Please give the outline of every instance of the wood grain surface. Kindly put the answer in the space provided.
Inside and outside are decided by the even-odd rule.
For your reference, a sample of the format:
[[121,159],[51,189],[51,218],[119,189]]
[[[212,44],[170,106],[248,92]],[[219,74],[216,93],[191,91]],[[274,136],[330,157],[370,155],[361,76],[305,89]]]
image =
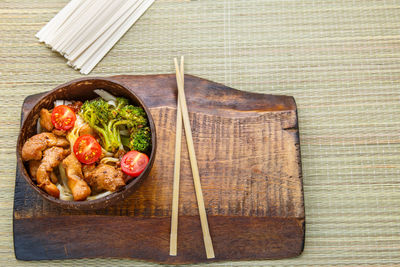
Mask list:
[[[206,208],[216,255],[215,261],[224,260],[273,259],[297,256],[302,252],[304,244],[304,206],[296,106],[293,97],[249,93],[236,90],[189,75],[185,75],[185,88]],[[31,189],[17,171],[14,207],[14,239],[16,258],[24,260],[81,258],[104,257],[131,258],[174,264],[206,262],[205,252],[202,244],[201,231],[186,144],[182,137],[182,148],[178,238],[178,256],[172,257],[168,255],[174,157],[176,102],[176,83],[174,75],[153,75],[149,76],[115,76],[111,78],[126,85],[140,97],[149,107],[156,125],[158,147],[154,165],[149,177],[146,178],[135,193],[122,202],[109,208],[96,211],[76,211],[64,210],[44,201]],[[38,96],[30,96],[24,102],[23,111],[35,102]]]

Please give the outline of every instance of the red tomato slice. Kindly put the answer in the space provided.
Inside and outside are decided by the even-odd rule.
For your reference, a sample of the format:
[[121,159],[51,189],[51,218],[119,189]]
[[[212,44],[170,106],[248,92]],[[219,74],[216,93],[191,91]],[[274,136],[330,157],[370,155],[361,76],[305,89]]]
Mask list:
[[76,120],[76,116],[73,110],[69,107],[65,105],[61,105],[54,108],[51,116],[51,120],[56,129],[63,130],[67,130],[72,129],[74,125]]
[[97,161],[100,157],[102,153],[101,147],[100,145],[94,137],[90,135],[81,135],[76,141],[73,147],[74,153],[78,160],[82,163],[87,164],[91,164]]
[[140,175],[146,167],[149,161],[149,159],[147,155],[143,153],[133,150],[124,155],[121,161],[121,168],[124,173],[130,176],[136,177]]

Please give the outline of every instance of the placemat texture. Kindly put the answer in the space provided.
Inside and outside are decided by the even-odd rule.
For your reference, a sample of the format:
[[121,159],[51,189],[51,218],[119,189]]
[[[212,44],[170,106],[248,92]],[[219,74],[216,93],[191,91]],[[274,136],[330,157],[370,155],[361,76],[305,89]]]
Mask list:
[[[300,257],[288,260],[220,263],[212,266],[230,266],[391,265],[400,263],[400,2],[391,0],[380,1],[314,0],[289,1],[279,0],[264,1],[248,0],[202,1],[158,0],[94,70],[90,76],[106,76],[118,74],[174,73],[172,57],[185,55],[185,72],[225,84],[234,88],[256,92],[294,95],[298,105],[303,168],[306,215],[306,240],[304,253]],[[1,0],[0,5],[0,102],[0,265],[43,266],[125,266],[131,264],[146,266],[152,264],[128,260],[101,259],[36,262],[17,262],[14,257],[12,235],[12,209],[16,162],[15,145],[19,129],[21,104],[25,96],[49,90],[62,83],[83,76],[66,65],[64,59],[37,41],[34,34],[66,4],[67,0],[30,1],[26,0]]]

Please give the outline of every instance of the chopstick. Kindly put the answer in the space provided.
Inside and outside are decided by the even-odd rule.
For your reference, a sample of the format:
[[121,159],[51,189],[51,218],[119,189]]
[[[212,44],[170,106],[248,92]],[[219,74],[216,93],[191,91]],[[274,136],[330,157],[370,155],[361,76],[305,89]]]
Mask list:
[[[178,226],[179,194],[180,167],[181,148],[182,128],[182,115],[180,101],[178,96],[177,103],[177,110],[176,129],[175,152],[174,178],[173,183],[173,190],[172,209],[171,222],[170,245],[170,256],[177,256],[177,230]],[[182,56],[180,69],[182,84],[184,81],[184,69],[183,58]]]
[[[215,258],[213,246],[209,230],[207,218],[201,186],[198,167],[193,142],[192,134],[191,129],[185,96],[183,79],[180,71],[179,70],[177,59],[175,58],[174,60],[176,72],[176,76],[178,91],[178,96],[182,112],[183,122],[189,154],[190,161],[191,165],[193,178],[197,201],[201,224],[203,234],[203,238],[206,252],[207,259]],[[181,60],[183,63],[183,56]]]

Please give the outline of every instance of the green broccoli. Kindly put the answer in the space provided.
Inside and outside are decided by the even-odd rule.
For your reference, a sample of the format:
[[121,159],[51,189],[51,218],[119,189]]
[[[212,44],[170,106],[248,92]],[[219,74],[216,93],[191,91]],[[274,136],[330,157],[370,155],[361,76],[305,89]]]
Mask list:
[[117,97],[116,100],[116,109],[120,109],[129,104],[129,102],[127,98],[121,97]]
[[116,136],[113,130],[114,116],[112,112],[113,111],[112,106],[102,99],[100,98],[89,101],[85,101],[81,108],[80,115],[89,125],[99,133],[102,141],[103,146],[107,151],[114,152],[120,145],[119,136]]
[[[114,152],[118,149],[124,149],[124,145],[129,148],[144,152],[149,148],[151,139],[150,129],[147,127],[148,123],[145,112],[143,108],[130,105],[127,98],[118,97],[116,101],[116,107],[107,103],[107,102],[100,98],[84,102],[80,112],[81,117],[94,129],[99,133],[101,138],[103,147],[110,152]],[[128,129],[131,134],[129,140],[120,137],[120,129],[123,127]]]
[[148,127],[143,127],[134,132],[132,132],[129,144],[129,148],[132,150],[136,150],[142,152],[148,152],[151,146],[151,135],[150,128]]
[[85,102],[81,108],[81,114],[85,120],[86,121],[93,127],[96,125],[102,125],[104,128],[107,123],[109,119],[110,115],[109,104],[105,101],[103,99],[99,98],[91,101],[85,101]]
[[145,126],[147,123],[146,114],[143,108],[134,106],[132,105],[127,105],[121,109],[119,115],[122,119],[131,121],[131,127],[138,127]]

